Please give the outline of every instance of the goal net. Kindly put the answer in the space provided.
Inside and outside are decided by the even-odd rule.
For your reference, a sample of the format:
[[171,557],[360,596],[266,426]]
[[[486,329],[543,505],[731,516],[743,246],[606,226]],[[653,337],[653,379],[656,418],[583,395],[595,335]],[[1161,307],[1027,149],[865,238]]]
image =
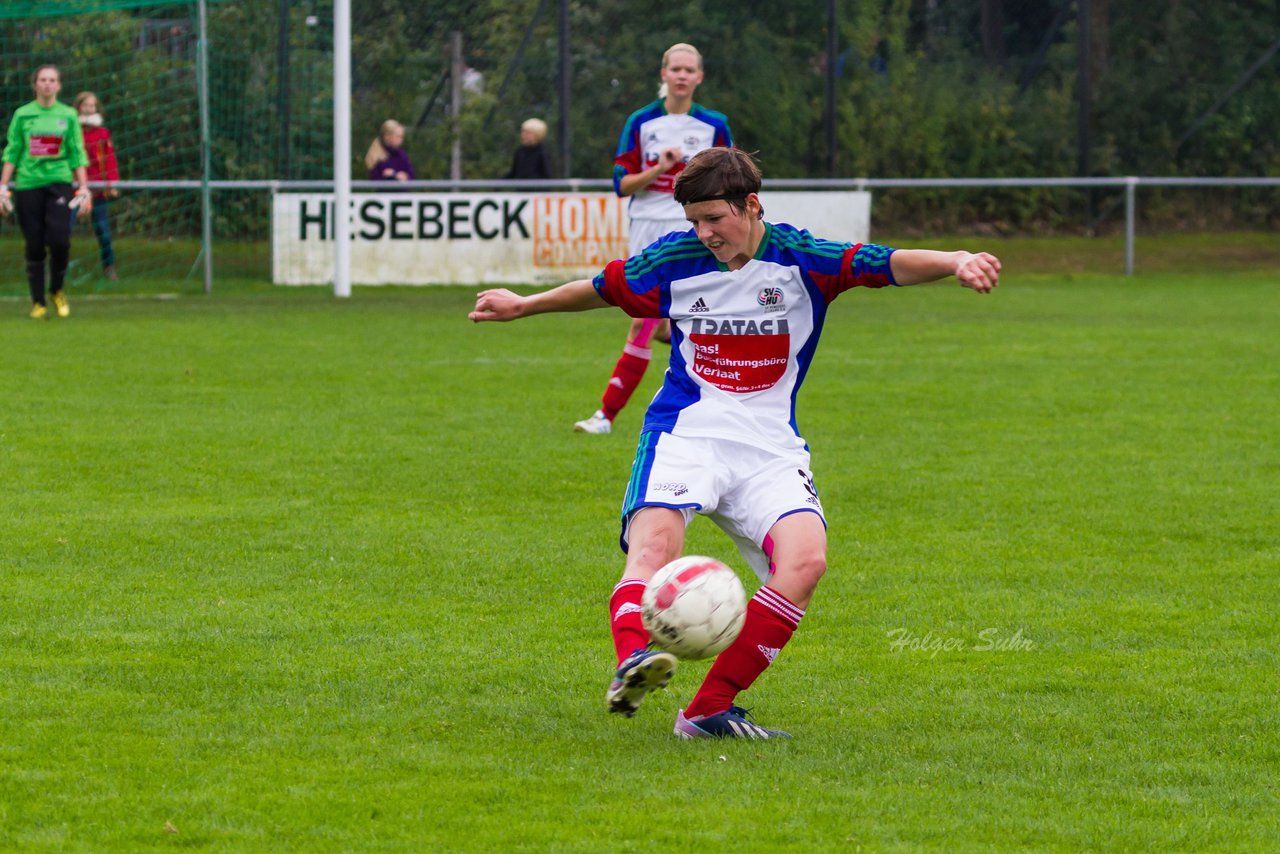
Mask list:
[[[270,214],[270,195],[260,183],[280,179],[322,179],[332,175],[332,16],[330,4],[208,2],[203,30],[212,45],[204,77],[200,64],[201,22],[197,3],[142,3],[129,0],[18,0],[0,5],[0,108],[5,129],[14,109],[34,98],[30,76],[39,64],[57,64],[63,81],[59,100],[71,105],[81,91],[95,94],[118,172],[103,220],[76,223],[67,285],[71,294],[121,289],[130,293],[203,291],[203,253],[215,251],[219,282],[243,278],[259,282],[269,277],[270,262],[263,237]],[[13,260],[22,257],[22,236],[12,215],[0,221],[0,251]],[[21,264],[9,264],[0,279],[0,297],[27,293]],[[212,225],[213,248],[204,245],[202,227],[206,208]],[[201,87],[207,79],[207,121],[202,121]],[[94,143],[97,155],[107,155],[106,140]]]

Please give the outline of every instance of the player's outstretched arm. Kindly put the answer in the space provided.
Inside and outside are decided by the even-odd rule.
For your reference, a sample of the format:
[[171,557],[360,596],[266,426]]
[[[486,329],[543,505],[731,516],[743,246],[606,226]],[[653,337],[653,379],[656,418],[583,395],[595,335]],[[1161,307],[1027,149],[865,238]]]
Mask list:
[[590,280],[574,280],[553,289],[525,296],[517,294],[507,289],[493,289],[479,292],[474,309],[467,317],[474,322],[491,321],[508,321],[537,314],[553,312],[571,312],[608,307],[608,303],[599,296]]
[[954,275],[961,285],[981,293],[988,293],[997,286],[1001,267],[999,259],[988,253],[971,253],[963,251],[948,252],[919,249],[898,249],[890,257],[890,265],[896,282],[901,285],[911,285],[934,281]]

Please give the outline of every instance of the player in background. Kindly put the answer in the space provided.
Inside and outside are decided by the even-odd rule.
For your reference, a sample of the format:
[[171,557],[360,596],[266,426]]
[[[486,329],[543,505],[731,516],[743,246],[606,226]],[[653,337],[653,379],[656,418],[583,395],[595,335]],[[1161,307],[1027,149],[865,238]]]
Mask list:
[[[675,181],[688,159],[698,152],[713,146],[733,146],[733,140],[726,116],[693,103],[694,92],[703,79],[702,55],[694,46],[678,42],[664,53],[660,73],[659,99],[633,113],[626,122],[619,141],[613,174],[614,189],[620,197],[629,197],[629,255],[635,256],[665,233],[687,230],[684,213],[672,197]],[[641,382],[652,357],[651,338],[665,340],[669,335],[665,321],[648,318],[632,320],[624,347],[603,393],[600,410],[573,426],[576,431],[597,434],[609,434],[613,422]]]
[[[32,303],[31,318],[46,318],[45,256],[49,258],[48,292],[59,317],[69,317],[70,308],[62,289],[70,257],[71,209],[76,209],[81,217],[88,216],[93,204],[87,181],[87,162],[80,125],[74,109],[56,100],[61,88],[60,73],[55,65],[41,65],[31,77],[36,99],[16,109],[9,125],[0,176],[0,210],[7,211],[16,207],[18,221],[24,236],[26,267]],[[72,189],[73,174],[78,188]]]
[[667,685],[677,662],[668,652],[649,649],[650,637],[642,624],[640,603],[646,586],[657,570],[683,553],[686,526],[696,514],[709,515],[734,541],[763,584],[749,601],[742,633],[716,659],[692,701],[676,716],[675,733],[683,737],[786,737],[749,720],[735,699],[771,664],[795,632],[826,569],[826,522],[810,468],[809,448],[796,427],[794,401],[813,357],[830,303],[849,288],[911,285],[954,276],[962,286],[986,294],[998,284],[1000,263],[992,254],[894,248],[823,240],[789,225],[767,223],[759,196],[760,172],[750,156],[736,149],[716,148],[696,154],[676,182],[675,196],[693,230],[667,235],[628,260],[611,262],[598,276],[524,297],[504,289],[481,291],[469,316],[472,321],[506,321],[547,312],[574,311],[615,306],[635,318],[670,318],[673,347],[664,383],[647,410],[623,506],[621,544],[628,557],[608,606],[618,668],[605,696],[609,710],[631,716],[649,691]]

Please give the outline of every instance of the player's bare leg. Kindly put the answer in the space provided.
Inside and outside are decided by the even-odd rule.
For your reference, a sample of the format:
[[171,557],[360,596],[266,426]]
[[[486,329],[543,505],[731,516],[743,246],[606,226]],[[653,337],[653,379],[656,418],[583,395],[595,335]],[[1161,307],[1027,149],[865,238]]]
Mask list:
[[641,620],[640,601],[647,583],[660,568],[679,556],[684,541],[685,523],[682,513],[668,508],[650,507],[640,509],[632,517],[628,533],[628,556],[622,579],[615,588],[610,604],[611,626],[619,665],[606,694],[606,703],[610,712],[632,716],[648,692],[665,687],[673,676],[677,665],[677,659],[668,652],[648,649],[649,635]]
[[822,520],[816,513],[800,512],[788,515],[773,525],[768,536],[773,573],[766,585],[758,590],[748,603],[747,616],[742,630],[735,642],[718,657],[689,706],[677,716],[675,733],[684,738],[719,737],[764,738],[786,737],[787,733],[767,729],[746,719],[746,711],[734,703],[738,694],[748,688],[775,659],[794,633],[826,568],[826,532]]
[[628,550],[623,579],[635,578],[648,582],[658,570],[681,555],[685,538],[685,520],[682,512],[671,508],[651,506],[641,508],[633,514],[628,531]]
[[601,406],[591,417],[575,423],[574,431],[595,434],[608,434],[617,415],[628,403],[632,395],[643,379],[652,357],[651,339],[664,330],[668,343],[670,338],[668,320],[632,318],[626,342],[602,397]]
[[825,525],[815,512],[798,512],[781,518],[770,530],[769,537],[773,544],[771,556],[774,570],[766,586],[778,592],[800,609],[807,607],[819,582],[826,571],[827,538]]

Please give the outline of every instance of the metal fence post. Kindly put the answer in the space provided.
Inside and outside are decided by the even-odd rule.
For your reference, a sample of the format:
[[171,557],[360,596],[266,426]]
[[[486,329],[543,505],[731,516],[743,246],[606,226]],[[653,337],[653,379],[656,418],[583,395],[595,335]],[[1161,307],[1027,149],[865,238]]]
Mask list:
[[211,175],[211,138],[209,110],[208,57],[209,52],[207,14],[207,0],[198,0],[198,23],[199,31],[197,63],[201,160],[201,189],[203,276],[204,294],[211,294],[213,286],[213,258],[212,207],[210,187]]
[[1134,271],[1135,212],[1136,204],[1136,189],[1139,179],[1133,176],[1128,176],[1125,180],[1125,276],[1132,276]]

